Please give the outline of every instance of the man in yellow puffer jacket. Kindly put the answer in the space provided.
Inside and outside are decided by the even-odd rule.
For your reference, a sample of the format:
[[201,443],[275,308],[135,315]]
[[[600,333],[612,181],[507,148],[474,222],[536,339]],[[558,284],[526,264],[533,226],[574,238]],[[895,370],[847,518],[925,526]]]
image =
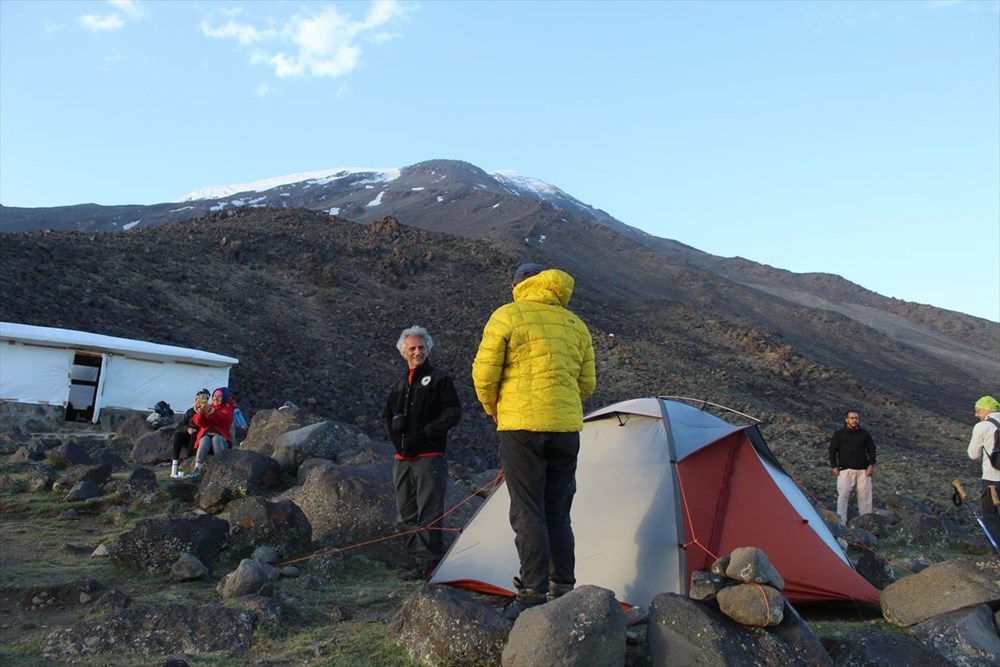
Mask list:
[[575,553],[570,511],[576,488],[575,475],[583,417],[582,400],[590,396],[597,385],[592,338],[586,325],[566,307],[573,293],[574,279],[567,273],[538,264],[523,264],[516,270],[512,284],[514,301],[495,310],[484,329],[472,370],[475,391],[487,414],[495,419],[500,438],[501,465],[510,497],[510,518],[520,562],[520,572],[514,583],[518,593],[507,614],[513,619],[521,610],[569,592],[575,584]]

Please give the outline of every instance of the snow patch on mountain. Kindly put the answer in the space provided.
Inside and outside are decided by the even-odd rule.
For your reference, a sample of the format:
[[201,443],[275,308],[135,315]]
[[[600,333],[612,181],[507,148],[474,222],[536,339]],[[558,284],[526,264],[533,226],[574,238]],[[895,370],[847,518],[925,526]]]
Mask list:
[[521,175],[511,170],[501,170],[490,173],[503,185],[516,190],[535,194],[539,198],[544,199],[548,197],[557,196],[566,196],[563,192],[554,186],[539,179]]
[[369,183],[389,182],[399,178],[401,169],[396,168],[382,169],[360,168],[335,168],[326,170],[291,174],[248,183],[200,188],[176,201],[183,202],[201,200],[223,199],[235,194],[249,192],[262,192],[286,185],[301,184],[307,187],[313,185],[324,185],[343,178],[359,174],[370,174],[370,178],[360,182]]

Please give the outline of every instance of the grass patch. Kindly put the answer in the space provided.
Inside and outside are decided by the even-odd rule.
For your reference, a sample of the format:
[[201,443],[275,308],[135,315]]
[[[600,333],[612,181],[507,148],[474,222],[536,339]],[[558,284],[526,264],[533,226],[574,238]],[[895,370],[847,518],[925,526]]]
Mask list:
[[306,629],[282,635],[273,639],[258,632],[253,646],[245,657],[255,661],[269,660],[271,664],[304,664],[328,667],[354,667],[361,665],[372,667],[420,667],[421,663],[412,659],[403,648],[394,642],[389,635],[388,626],[384,623],[349,621],[337,624]]

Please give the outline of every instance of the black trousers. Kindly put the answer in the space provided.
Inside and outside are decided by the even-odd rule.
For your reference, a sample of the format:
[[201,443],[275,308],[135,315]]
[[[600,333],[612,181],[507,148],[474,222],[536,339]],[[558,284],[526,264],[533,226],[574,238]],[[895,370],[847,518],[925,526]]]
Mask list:
[[420,568],[427,569],[436,564],[443,557],[443,523],[444,503],[448,476],[446,459],[442,456],[430,456],[411,461],[394,460],[394,482],[399,528],[412,532],[407,538],[407,546],[409,554]]
[[575,584],[575,543],[569,514],[576,489],[575,475],[580,443],[579,432],[561,433],[521,431],[500,431],[501,464],[510,498],[509,519],[515,534],[515,544],[520,562],[520,577],[523,587],[542,594],[549,590],[549,582],[568,585]]
[[189,456],[194,450],[194,434],[189,434],[185,427],[180,427],[173,433],[173,460],[179,460],[181,452],[185,449],[188,449]]

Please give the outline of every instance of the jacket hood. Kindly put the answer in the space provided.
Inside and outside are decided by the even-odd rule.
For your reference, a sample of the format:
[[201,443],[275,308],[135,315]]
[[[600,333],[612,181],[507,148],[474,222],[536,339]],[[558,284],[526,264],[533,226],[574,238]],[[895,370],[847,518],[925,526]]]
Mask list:
[[548,269],[526,279],[514,286],[513,291],[513,297],[515,302],[524,300],[558,305],[566,307],[572,297],[575,281],[568,273],[558,269]]

